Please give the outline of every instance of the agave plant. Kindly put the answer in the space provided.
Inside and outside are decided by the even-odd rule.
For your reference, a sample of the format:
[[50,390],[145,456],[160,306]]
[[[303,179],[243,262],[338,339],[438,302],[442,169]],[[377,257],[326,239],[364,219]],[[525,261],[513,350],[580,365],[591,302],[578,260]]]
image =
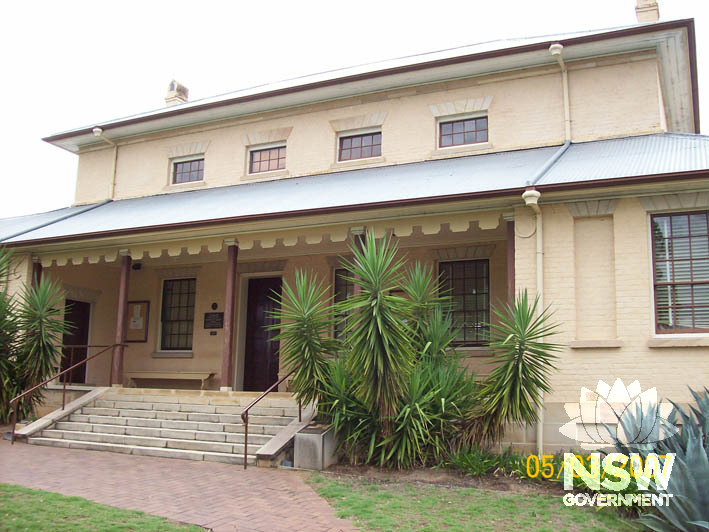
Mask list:
[[331,299],[328,288],[319,280],[315,274],[296,271],[294,288],[284,281],[281,295],[276,298],[279,304],[279,309],[273,313],[278,322],[267,329],[281,331],[274,337],[274,341],[280,341],[280,357],[287,367],[296,369],[290,385],[297,399],[304,404],[311,404],[319,400],[325,383],[329,377],[328,356],[336,353],[339,345],[338,341],[330,337],[334,321],[332,316]]
[[[12,296],[7,292],[7,280],[11,270],[12,256],[5,250],[0,248],[0,384],[0,422],[6,422],[11,418],[10,400],[24,391],[38,384],[50,376],[58,365],[61,358],[60,346],[63,335],[71,326],[61,318],[64,296],[58,285],[45,276],[37,285],[26,286],[18,295]],[[18,412],[18,419],[29,417],[42,399],[41,390],[20,401]]]
[[416,357],[411,326],[411,303],[405,298],[392,293],[401,286],[401,274],[403,259],[397,258],[398,246],[387,237],[378,242],[371,233],[367,233],[362,247],[352,246],[353,259],[342,261],[350,274],[346,279],[358,285],[360,290],[352,297],[337,304],[337,315],[349,314],[344,331],[349,352],[347,362],[350,370],[359,376],[355,385],[355,394],[368,408],[377,410],[384,433],[390,436],[392,420],[396,417],[398,404],[406,392],[409,377]]
[[[690,391],[697,405],[690,407],[691,415],[674,402],[674,408],[666,420],[659,418],[660,405],[648,405],[646,409],[626,410],[618,418],[618,423],[625,434],[647,434],[646,427],[656,427],[660,421],[672,435],[665,438],[644,438],[640,441],[627,442],[616,437],[615,446],[617,451],[625,454],[638,453],[645,459],[651,452],[661,456],[671,453],[676,454],[665,492],[661,490],[655,482],[649,482],[649,488],[652,492],[673,494],[669,504],[656,507],[658,514],[648,513],[640,516],[640,522],[651,529],[660,532],[667,532],[679,530],[686,532],[698,532],[709,529],[709,493],[706,488],[709,484],[709,467],[707,434],[709,430],[709,391],[705,388],[703,392]],[[679,430],[673,429],[681,421]]]

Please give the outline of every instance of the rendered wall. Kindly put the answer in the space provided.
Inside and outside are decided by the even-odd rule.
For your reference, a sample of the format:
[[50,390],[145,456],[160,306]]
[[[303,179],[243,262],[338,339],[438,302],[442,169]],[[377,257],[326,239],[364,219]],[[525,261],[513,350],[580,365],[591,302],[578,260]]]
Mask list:
[[[115,195],[116,199],[322,173],[374,165],[379,166],[457,156],[562,144],[564,139],[561,79],[558,66],[485,76],[378,93],[187,128],[119,141]],[[651,54],[643,53],[569,63],[569,75],[573,142],[663,131],[656,59]],[[486,108],[489,102],[489,143],[437,150],[437,114],[460,113],[466,105],[470,108]],[[111,177],[113,147],[107,147],[80,154],[76,195],[76,203],[92,203],[107,198]],[[382,158],[337,163],[337,128],[356,128],[369,123],[382,124]],[[279,172],[247,175],[248,145],[259,140],[286,140],[287,139],[287,170]],[[170,156],[205,153],[205,180],[195,184],[170,185]]]

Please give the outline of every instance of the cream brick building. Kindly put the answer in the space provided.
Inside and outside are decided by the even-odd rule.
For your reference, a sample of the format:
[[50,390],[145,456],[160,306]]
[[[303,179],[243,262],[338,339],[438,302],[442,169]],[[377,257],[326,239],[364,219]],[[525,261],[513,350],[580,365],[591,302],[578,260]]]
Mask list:
[[97,357],[73,380],[88,387],[112,384],[175,388],[200,386],[181,377],[202,374],[206,389],[263,390],[286,372],[260,332],[269,290],[292,278],[297,269],[312,269],[331,284],[338,299],[350,288],[337,280],[340,256],[347,253],[347,241],[364,231],[394,235],[408,260],[418,260],[447,275],[460,305],[460,348],[470,368],[482,376],[490,371],[490,356],[484,341],[491,308],[522,288],[541,295],[562,325],[558,339],[564,345],[540,430],[514,431],[508,438],[522,449],[555,451],[575,444],[557,431],[568,419],[562,404],[579,400],[581,387],[595,388],[597,381],[639,381],[643,388],[657,387],[660,397],[688,401],[689,389],[709,384],[709,257],[709,138],[700,136],[693,20],[648,23],[617,29],[486,44],[333,72],[189,103],[185,89],[173,82],[165,109],[68,131],[44,139],[79,156],[75,206],[50,213],[0,220],[0,241],[16,254],[15,290],[39,273],[62,281],[71,305],[81,304],[84,325],[80,344],[108,345],[128,339],[128,349],[116,348],[113,358]]

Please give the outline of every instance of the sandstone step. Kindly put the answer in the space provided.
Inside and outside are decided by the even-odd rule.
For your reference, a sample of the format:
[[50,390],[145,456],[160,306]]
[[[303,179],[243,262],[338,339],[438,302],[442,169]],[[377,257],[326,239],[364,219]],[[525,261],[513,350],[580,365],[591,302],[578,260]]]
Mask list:
[[[244,454],[231,454],[160,447],[137,446],[114,443],[109,443],[64,439],[59,439],[40,437],[32,437],[27,440],[29,444],[72,448],[77,449],[116,452],[126,454],[172,458],[201,461],[215,461],[236,464],[243,464]],[[247,459],[249,464],[255,464],[255,457],[250,454]]]
[[[209,433],[219,432],[224,433],[244,433],[244,423],[213,423],[159,419],[138,418],[114,416],[100,416],[72,414],[67,422],[58,422],[57,425],[60,430],[87,430],[85,425],[110,425],[151,428],[156,429],[168,429],[194,431]],[[257,423],[255,418],[249,420],[249,434],[276,435],[285,425],[270,425]],[[76,428],[64,425],[64,423],[79,424]]]
[[[191,439],[181,439],[161,437],[150,437],[92,432],[66,431],[50,429],[42,432],[41,437],[105,443],[109,443],[143,447],[166,448],[235,454],[243,451],[243,445],[221,442],[213,442]],[[254,442],[251,455],[255,453],[258,447]]]
[[[240,416],[243,411],[244,407],[236,405],[229,406],[201,405],[160,402],[146,402],[142,403],[123,401],[96,400],[85,408],[104,408],[122,410],[150,410],[174,412],[183,412],[188,414],[201,414],[208,415],[219,414]],[[250,416],[256,416],[279,417],[283,416],[294,418],[298,416],[298,410],[297,406],[285,408],[265,407],[258,406],[252,408],[249,412]]]
[[[238,406],[243,408],[259,396],[260,392],[227,392],[149,389],[129,389],[112,390],[102,396],[100,400],[111,401],[152,402],[224,406]],[[288,408],[297,408],[297,402],[293,398],[292,394],[283,392],[273,392],[259,402],[259,407]]]
[[[88,407],[81,408],[81,415],[97,416],[124,417],[178,421],[191,421],[195,422],[221,424],[225,423],[236,424],[242,423],[240,415],[216,413],[194,413],[139,409],[106,408]],[[277,416],[268,416],[254,415],[250,413],[249,418],[250,424],[278,425],[288,425],[295,417],[279,415]]]

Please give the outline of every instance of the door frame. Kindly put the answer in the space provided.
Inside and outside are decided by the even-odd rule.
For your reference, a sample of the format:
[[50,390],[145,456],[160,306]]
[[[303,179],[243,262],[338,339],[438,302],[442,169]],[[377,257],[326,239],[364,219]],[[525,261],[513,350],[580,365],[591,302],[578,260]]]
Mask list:
[[239,273],[238,285],[239,289],[238,296],[238,310],[235,320],[238,322],[235,324],[236,328],[234,352],[236,360],[234,362],[235,374],[234,376],[233,389],[239,391],[243,391],[244,381],[244,375],[247,313],[248,303],[248,285],[250,279],[259,278],[280,278],[283,284],[283,271],[272,271],[270,272],[244,273]]

